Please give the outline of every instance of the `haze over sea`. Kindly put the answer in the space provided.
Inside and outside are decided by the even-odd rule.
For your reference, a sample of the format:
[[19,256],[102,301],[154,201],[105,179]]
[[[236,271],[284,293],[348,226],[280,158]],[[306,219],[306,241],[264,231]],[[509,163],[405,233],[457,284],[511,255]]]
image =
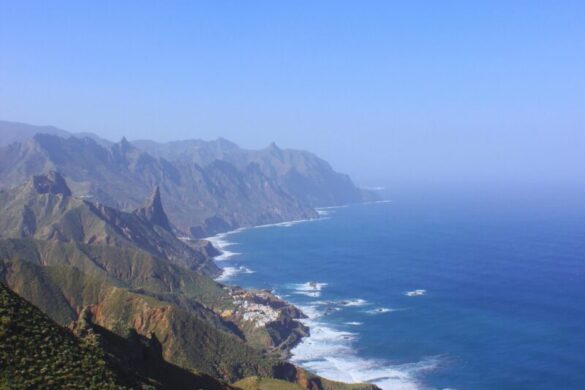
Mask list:
[[251,229],[217,237],[214,241],[226,250],[218,263],[226,269],[223,280],[227,283],[250,287],[274,289],[277,294],[305,310],[312,335],[294,350],[293,360],[324,376],[342,381],[373,381],[385,389],[553,389],[585,389],[585,209],[582,194],[563,188],[505,191],[439,191],[393,196],[391,202],[357,205],[321,210],[321,220]]

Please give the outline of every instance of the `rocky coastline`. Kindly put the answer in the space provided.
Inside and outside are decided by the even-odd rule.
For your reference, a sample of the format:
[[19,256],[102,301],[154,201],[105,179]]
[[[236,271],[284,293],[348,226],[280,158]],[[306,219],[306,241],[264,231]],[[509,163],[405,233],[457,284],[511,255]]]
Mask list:
[[[247,333],[258,333],[264,331],[269,335],[269,342],[259,346],[266,348],[271,353],[288,362],[291,356],[291,351],[306,337],[310,337],[310,328],[300,321],[308,317],[298,307],[276,296],[273,292],[268,290],[248,289],[222,282],[224,288],[228,290],[233,302],[234,310],[226,310],[220,313],[221,317],[236,323]],[[217,236],[202,240],[214,259],[225,254],[225,250],[215,243],[218,237],[224,237],[229,234],[241,231],[242,229],[221,233]],[[300,221],[289,221],[281,223],[294,223]]]

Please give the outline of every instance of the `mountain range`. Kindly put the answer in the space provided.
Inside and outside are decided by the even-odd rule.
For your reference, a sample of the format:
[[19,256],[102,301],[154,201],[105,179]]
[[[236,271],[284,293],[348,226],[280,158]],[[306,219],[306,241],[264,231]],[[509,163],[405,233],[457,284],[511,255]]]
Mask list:
[[[363,200],[372,195],[357,189],[346,176],[335,173],[328,165],[313,155],[271,147],[266,151],[245,151],[224,140],[187,142],[182,145],[122,141],[114,144],[91,137],[66,136],[39,133],[0,148],[0,285],[3,304],[0,320],[0,364],[8,369],[0,379],[0,385],[10,388],[29,388],[36,383],[79,383],[78,388],[150,388],[173,389],[207,388],[344,390],[377,388],[370,384],[349,385],[326,380],[287,362],[290,350],[311,331],[300,321],[305,315],[298,309],[268,292],[224,285],[212,279],[221,273],[212,258],[220,253],[207,241],[196,237],[233,228],[292,219],[316,217],[315,206]],[[289,181],[292,171],[315,184],[302,196],[295,194],[295,181]],[[51,341],[43,351],[34,350],[35,339]],[[98,367],[83,378],[83,364]],[[10,355],[10,345],[18,345],[17,359]]]
[[[26,135],[34,134],[32,138],[20,137],[19,141],[0,148],[0,188],[10,188],[23,182],[29,177],[53,170],[60,172],[67,177],[74,194],[120,209],[131,210],[138,207],[157,185],[165,199],[167,212],[174,227],[182,234],[194,237],[204,237],[233,229],[300,219],[317,218],[315,207],[332,206],[378,199],[375,193],[357,188],[348,176],[335,172],[327,162],[308,152],[280,148],[273,144],[262,150],[245,150],[226,140],[207,141],[191,140],[161,144],[151,141],[130,142],[124,138],[119,142],[111,143],[88,135],[63,137],[60,131],[44,134],[47,127],[28,126]],[[9,125],[0,125],[1,138],[17,139]],[[17,132],[27,125],[19,124]]]

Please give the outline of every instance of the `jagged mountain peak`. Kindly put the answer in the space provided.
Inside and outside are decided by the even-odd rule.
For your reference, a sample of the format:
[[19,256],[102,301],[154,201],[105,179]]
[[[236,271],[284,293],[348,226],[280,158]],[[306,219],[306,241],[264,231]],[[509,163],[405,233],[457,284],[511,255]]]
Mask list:
[[160,191],[160,187],[157,185],[150,196],[147,200],[144,205],[135,211],[136,214],[141,217],[153,224],[164,228],[167,230],[172,231],[172,229],[167,215],[163,208]]
[[120,144],[122,148],[128,148],[132,145],[130,143],[125,136],[123,136],[120,141],[119,144]]
[[65,180],[63,176],[59,172],[55,171],[50,171],[46,173],[39,175],[35,175],[31,180],[32,189],[39,194],[51,194],[55,195],[59,194],[65,196],[71,196],[72,193]]
[[114,143],[111,147],[112,151],[116,154],[120,154],[118,155],[123,156],[129,155],[128,154],[136,151],[136,149],[132,143],[128,141],[126,137],[122,137],[120,141],[118,143]]
[[268,147],[268,149],[273,150],[279,151],[281,150],[277,144],[275,143],[277,142],[271,142]]

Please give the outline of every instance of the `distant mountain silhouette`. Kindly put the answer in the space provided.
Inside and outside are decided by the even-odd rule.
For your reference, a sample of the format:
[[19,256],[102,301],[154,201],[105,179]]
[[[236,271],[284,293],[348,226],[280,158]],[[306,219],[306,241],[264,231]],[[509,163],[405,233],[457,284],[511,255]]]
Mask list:
[[74,194],[114,207],[130,211],[139,208],[157,185],[165,201],[165,209],[173,226],[181,232],[196,237],[202,237],[236,228],[318,217],[313,207],[338,205],[375,199],[375,194],[356,188],[348,176],[336,172],[323,160],[310,153],[279,148],[274,144],[265,149],[257,151],[245,150],[224,139],[209,142],[196,140],[162,144],[146,141],[129,142],[125,138],[117,143],[107,144],[88,137],[61,137],[56,135],[36,134],[31,138],[0,148],[0,188],[8,189],[18,185],[31,176],[56,170],[65,175]]

